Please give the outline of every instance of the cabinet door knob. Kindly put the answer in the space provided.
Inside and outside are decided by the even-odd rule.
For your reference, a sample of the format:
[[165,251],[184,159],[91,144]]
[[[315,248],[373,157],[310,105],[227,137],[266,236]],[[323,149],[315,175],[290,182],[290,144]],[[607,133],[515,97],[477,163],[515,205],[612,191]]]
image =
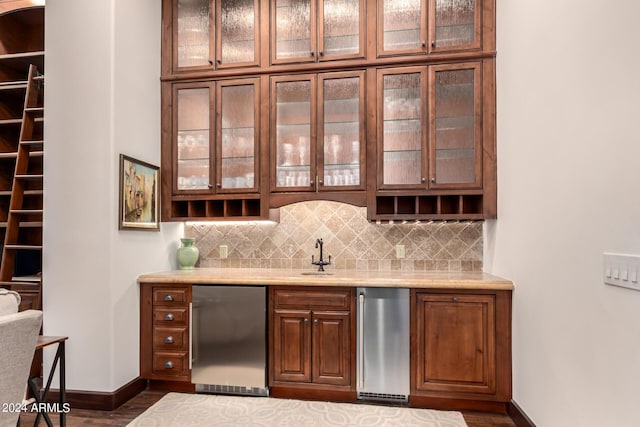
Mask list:
[[217,64],[221,64],[222,61],[219,59],[217,59],[216,62]]
[[434,49],[436,46],[436,41],[434,40],[432,40],[431,45]]
[[455,297],[451,300],[453,300],[453,302],[458,302],[459,301],[457,297]]
[[314,57],[315,56],[315,52],[311,51],[310,53],[311,57]]
[[212,189],[213,187],[213,185],[211,184],[209,184],[207,185],[209,189]]
[[318,319],[314,319],[313,323],[316,324],[318,324]]
[[303,322],[304,320],[304,323],[308,323],[308,318],[304,318]]
[[423,47],[426,47],[426,42],[424,39],[421,43],[422,48]]
[[426,182],[426,180],[423,176],[423,178],[421,178],[421,182],[424,183]]
[[172,369],[174,366],[172,361],[168,361],[164,363],[164,368],[167,369]]
[[221,188],[221,183],[216,183],[216,187],[219,188]]
[[174,319],[174,315],[172,313],[168,313],[164,315],[164,320],[167,321],[173,321]]
[[436,178],[434,177],[432,177],[431,180],[432,183],[435,183],[436,182]]
[[168,336],[164,338],[164,343],[167,344],[173,344],[174,342],[174,338],[172,336]]
[[164,300],[164,301],[168,301],[169,302],[174,301],[174,299],[173,295],[167,294],[169,295],[165,295]]
[[323,185],[323,180],[319,180],[319,184],[322,185]]
[[323,51],[320,51],[319,54],[321,57],[325,54],[324,53]]
[[213,65],[214,63],[210,58],[208,61],[209,65]]

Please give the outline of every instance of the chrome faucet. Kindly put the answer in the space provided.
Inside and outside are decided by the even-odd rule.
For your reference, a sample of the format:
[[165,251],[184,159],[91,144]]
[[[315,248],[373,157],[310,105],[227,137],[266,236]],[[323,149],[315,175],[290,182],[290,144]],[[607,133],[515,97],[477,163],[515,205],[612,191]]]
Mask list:
[[331,263],[331,257],[329,254],[328,261],[324,261],[323,258],[323,242],[322,238],[320,238],[316,240],[315,248],[319,248],[319,261],[315,262],[313,254],[312,257],[312,261],[311,263],[318,266],[318,271],[323,273],[324,269],[325,264],[326,265],[330,265]]

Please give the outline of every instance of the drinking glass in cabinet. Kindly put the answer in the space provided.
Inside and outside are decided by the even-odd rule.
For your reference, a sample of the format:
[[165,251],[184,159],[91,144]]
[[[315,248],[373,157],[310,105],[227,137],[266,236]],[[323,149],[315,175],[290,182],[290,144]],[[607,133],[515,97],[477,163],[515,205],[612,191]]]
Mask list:
[[179,0],[178,3],[178,67],[188,67],[208,65],[210,57],[209,36],[209,0]]

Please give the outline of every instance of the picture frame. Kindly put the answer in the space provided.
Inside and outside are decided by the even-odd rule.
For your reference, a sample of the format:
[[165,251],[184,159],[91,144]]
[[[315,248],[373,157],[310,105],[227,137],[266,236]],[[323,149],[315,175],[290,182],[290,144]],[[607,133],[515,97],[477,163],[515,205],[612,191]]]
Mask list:
[[160,191],[159,187],[160,179],[159,167],[120,153],[119,186],[119,229],[159,231],[160,227]]

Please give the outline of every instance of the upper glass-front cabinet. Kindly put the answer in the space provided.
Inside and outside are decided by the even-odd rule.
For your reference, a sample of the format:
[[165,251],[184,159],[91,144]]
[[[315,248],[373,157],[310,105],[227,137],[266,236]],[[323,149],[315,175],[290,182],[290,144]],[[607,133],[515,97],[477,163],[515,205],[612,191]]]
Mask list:
[[482,115],[481,92],[481,63],[459,64],[380,70],[378,76],[378,136],[379,151],[382,155],[378,158],[378,187],[384,189],[397,189],[410,188],[425,189],[448,188],[478,188],[481,182],[481,119]]
[[272,48],[271,63],[312,62],[364,57],[365,14],[364,9],[365,0],[272,0],[271,25]]
[[276,95],[272,108],[272,141],[276,142],[272,149],[272,171],[271,188],[275,191],[318,191],[359,190],[364,188],[364,152],[363,145],[365,132],[364,125],[364,72],[358,71],[289,77],[272,77],[272,94]]
[[242,67],[258,65],[259,60],[259,0],[174,0],[173,6],[174,20],[178,25],[173,24],[174,52],[174,70],[217,69],[232,67]]
[[259,89],[258,79],[240,79],[211,83],[197,83],[175,84],[174,89],[174,101],[177,105],[174,121],[176,129],[174,139],[175,176],[174,187],[177,192],[214,193],[249,193],[258,191],[258,134]]
[[478,0],[380,0],[378,6],[378,56],[390,55],[423,54],[449,51],[479,49],[481,45],[481,8]]

